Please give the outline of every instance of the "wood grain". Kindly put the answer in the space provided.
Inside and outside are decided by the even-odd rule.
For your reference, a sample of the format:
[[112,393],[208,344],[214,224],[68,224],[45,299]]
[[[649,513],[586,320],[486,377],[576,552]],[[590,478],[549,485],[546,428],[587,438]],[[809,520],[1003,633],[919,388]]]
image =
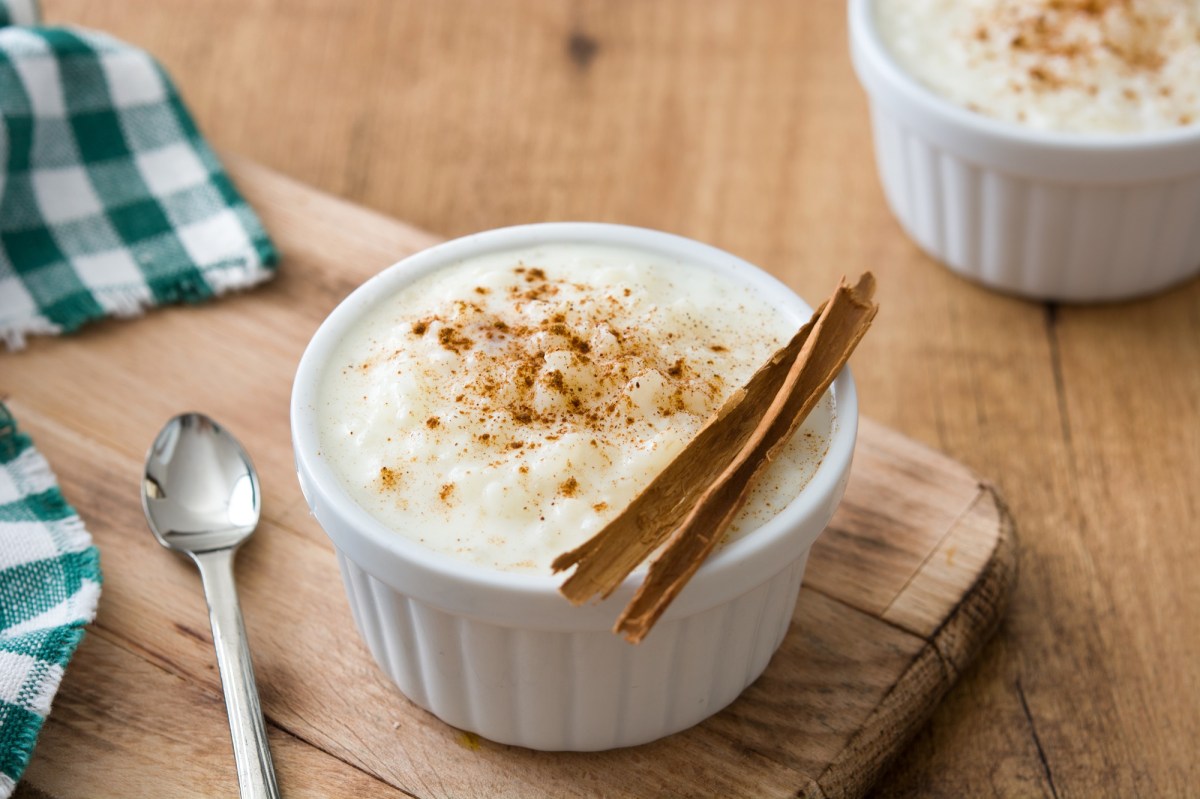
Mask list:
[[[698,237],[760,263],[807,297],[819,296],[839,275],[873,268],[880,280],[881,316],[854,360],[864,413],[938,449],[996,481],[1022,526],[1021,584],[1000,634],[876,789],[877,796],[1056,795],[1068,796],[1185,795],[1200,783],[1200,760],[1190,752],[1200,733],[1200,633],[1193,621],[1200,602],[1200,510],[1194,484],[1200,469],[1200,285],[1194,282],[1159,298],[1097,308],[1047,307],[999,296],[965,283],[929,261],[903,236],[884,204],[874,172],[865,103],[849,69],[843,3],[719,0],[442,0],[257,0],[253,2],[165,0],[43,0],[49,20],[98,27],[148,48],[167,64],[209,137],[318,187],[445,235],[542,219],[603,219],[647,225]],[[105,332],[93,338],[78,364],[97,358]],[[162,405],[145,409],[151,427]]]
[[294,478],[287,425],[289,384],[301,351],[322,317],[357,282],[395,258],[431,243],[428,234],[350,207],[237,157],[232,172],[286,254],[280,276],[258,290],[198,307],[166,308],[134,323],[109,322],[63,340],[42,340],[7,361],[1,392],[57,471],[67,495],[85,517],[101,550],[106,580],[94,637],[69,673],[22,789],[56,797],[92,795],[96,771],[124,763],[127,775],[98,792],[172,795],[180,782],[199,795],[225,791],[232,774],[222,723],[220,690],[198,577],[190,563],[163,551],[146,531],[138,497],[141,456],[162,420],[186,405],[204,407],[243,440],[263,475],[264,517],[254,540],[238,558],[239,591],[254,652],[265,714],[281,752],[280,785],[296,795],[408,795],[421,797],[710,795],[718,796],[860,796],[922,722],[993,630],[1014,580],[1012,533],[993,493],[961,465],[864,419],[860,455],[832,531],[814,549],[791,633],[766,673],[731,708],[691,730],[644,747],[593,754],[547,754],[492,744],[446,726],[404,699],[376,667],[354,631],[329,542],[310,517]]
[[[205,797],[236,795],[237,777],[229,767],[228,723],[221,694],[192,683],[153,664],[113,642],[103,632],[93,631],[86,639],[65,678],[62,695],[42,735],[26,783],[51,796],[83,795],[79,788],[85,785],[87,797],[123,799],[138,796]],[[268,737],[281,783],[288,785],[288,797],[397,797],[395,789],[273,726]]]

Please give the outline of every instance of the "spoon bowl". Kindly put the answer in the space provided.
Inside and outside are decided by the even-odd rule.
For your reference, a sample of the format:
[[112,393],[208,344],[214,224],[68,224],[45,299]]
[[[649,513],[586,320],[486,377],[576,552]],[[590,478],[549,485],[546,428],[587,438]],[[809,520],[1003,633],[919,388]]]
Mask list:
[[257,473],[247,453],[236,439],[206,415],[187,412],[171,419],[157,436],[147,456],[143,485],[143,506],[152,532],[163,546],[183,553],[197,553],[239,546],[253,533],[260,516],[260,489]]

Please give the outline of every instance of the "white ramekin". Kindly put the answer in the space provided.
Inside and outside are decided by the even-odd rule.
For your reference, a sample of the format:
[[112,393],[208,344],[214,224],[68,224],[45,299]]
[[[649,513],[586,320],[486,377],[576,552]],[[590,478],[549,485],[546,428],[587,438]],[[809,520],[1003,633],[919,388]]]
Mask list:
[[641,644],[632,646],[610,632],[616,617],[637,588],[636,574],[603,603],[574,608],[556,591],[562,577],[496,571],[432,551],[391,530],[353,502],[321,455],[315,405],[317,383],[334,347],[354,321],[384,297],[433,270],[485,252],[557,242],[614,244],[662,254],[688,267],[723,271],[757,287],[799,324],[810,316],[810,308],[780,281],[732,255],[694,241],[654,231],[606,224],[554,223],[495,230],[444,243],[403,260],[363,284],[333,311],[315,334],[301,360],[292,394],[291,425],[299,481],[314,515],[334,543],[355,621],[376,661],[410,699],[452,725],[502,743],[549,750],[599,750],[643,743],[692,726],[732,702],[764,669],[789,628],[808,552],[832,515],[847,481],[857,428],[857,400],[848,369],[833,383],[836,417],[828,453],[805,490],[771,522],[713,554]]
[[1173,131],[1126,135],[1073,134],[1036,131],[974,113],[947,101],[908,75],[894,60],[875,27],[873,0],[849,0],[850,47],[854,68],[869,98],[877,164],[887,201],[905,230],[921,248],[959,274],[993,288],[1036,299],[1077,302],[1117,300],[1153,293],[1200,272],[1200,125]]

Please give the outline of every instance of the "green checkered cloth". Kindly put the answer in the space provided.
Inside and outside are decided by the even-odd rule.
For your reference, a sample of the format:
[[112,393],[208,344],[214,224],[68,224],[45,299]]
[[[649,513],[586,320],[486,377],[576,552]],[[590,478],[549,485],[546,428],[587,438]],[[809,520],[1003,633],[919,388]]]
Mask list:
[[[104,316],[132,316],[151,306],[182,301],[194,302],[261,282],[272,275],[276,253],[259,220],[239,194],[196,127],[168,76],[150,55],[103,34],[69,27],[0,26],[0,336],[11,349],[21,347],[27,334],[68,332]],[[30,0],[0,0],[0,21],[26,21],[35,11]]]
[[9,25],[36,25],[40,17],[40,11],[36,0],[0,0],[0,26]]
[[0,402],[0,797],[9,797],[28,763],[38,734],[70,658],[82,638],[84,625],[94,619],[101,583],[99,556],[79,516],[64,499],[48,464],[19,429],[6,407]]

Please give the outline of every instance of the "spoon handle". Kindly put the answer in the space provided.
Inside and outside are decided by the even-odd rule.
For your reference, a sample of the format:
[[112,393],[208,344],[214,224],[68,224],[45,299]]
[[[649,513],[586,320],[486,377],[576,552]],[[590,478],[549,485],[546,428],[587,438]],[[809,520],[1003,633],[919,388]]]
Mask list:
[[200,571],[208,605],[213,638],[226,705],[237,769],[241,799],[279,799],[279,793],[268,743],[243,619],[238,600],[233,571],[234,548],[191,554]]

